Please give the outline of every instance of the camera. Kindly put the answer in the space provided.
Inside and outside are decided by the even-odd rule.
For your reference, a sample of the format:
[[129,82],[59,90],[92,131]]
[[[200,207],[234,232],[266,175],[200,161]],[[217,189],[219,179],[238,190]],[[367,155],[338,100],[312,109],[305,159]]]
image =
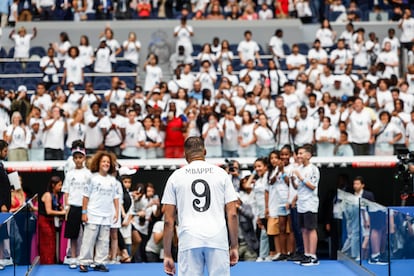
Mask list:
[[236,172],[236,170],[234,166],[234,164],[235,160],[231,160],[225,159],[225,163],[224,168],[227,168],[230,173]]
[[405,153],[401,153],[397,154],[398,162],[396,167],[397,169],[395,176],[396,179],[402,180],[405,182],[409,181],[410,176],[410,172],[408,166],[409,163],[414,163],[414,152],[403,152]]

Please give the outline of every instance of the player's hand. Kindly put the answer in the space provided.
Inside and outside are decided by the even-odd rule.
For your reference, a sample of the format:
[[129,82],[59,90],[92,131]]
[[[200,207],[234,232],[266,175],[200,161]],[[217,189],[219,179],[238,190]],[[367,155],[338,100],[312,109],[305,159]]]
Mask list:
[[173,259],[171,258],[173,257],[165,257],[164,255],[164,270],[167,275],[174,275],[175,273],[175,264]]
[[230,257],[230,266],[233,266],[237,264],[239,259],[238,248],[231,248],[229,253]]

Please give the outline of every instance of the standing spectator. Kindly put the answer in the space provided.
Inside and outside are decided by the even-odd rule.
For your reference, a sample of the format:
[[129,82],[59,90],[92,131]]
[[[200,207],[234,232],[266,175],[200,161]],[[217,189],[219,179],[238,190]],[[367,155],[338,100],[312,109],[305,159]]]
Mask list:
[[15,27],[15,26],[18,21],[18,4],[19,0],[13,0],[13,2],[10,6],[10,13],[8,19],[9,24],[11,27]]
[[296,120],[294,131],[293,129],[294,137],[294,145],[297,146],[302,146],[306,144],[313,144],[314,140],[314,133],[316,126],[315,127],[316,122],[314,118],[312,116],[308,116],[308,110],[306,106],[302,105],[299,109],[299,115],[295,117],[295,122]]
[[150,18],[151,12],[151,4],[149,0],[138,0],[137,8],[137,12],[139,19],[146,19]]
[[66,84],[67,85],[72,82],[75,85],[82,85],[84,82],[84,73],[83,69],[84,65],[83,61],[79,58],[79,48],[73,46],[69,48],[68,53],[68,57],[64,62],[63,67],[65,68],[61,82],[62,85]]
[[89,68],[89,70],[91,65],[92,65],[94,57],[94,50],[92,46],[90,45],[88,36],[84,35],[83,34],[80,38],[79,47],[78,45],[79,53],[79,58],[82,60],[84,68]]
[[[32,161],[41,161],[45,160],[44,157],[44,145],[43,134],[44,124],[43,120],[39,117],[39,118],[32,117],[31,119],[30,117],[29,123],[31,134],[31,140],[29,146],[29,160]],[[39,111],[38,108],[34,107],[33,106],[33,110],[38,110],[39,115],[40,115],[40,109]]]
[[94,154],[99,148],[103,149],[103,135],[101,130],[99,126],[100,121],[105,116],[101,113],[100,108],[101,104],[96,101],[91,104],[91,112],[87,113],[85,119],[85,146],[87,154]]
[[61,32],[59,35],[59,40],[61,41],[53,43],[52,45],[57,55],[58,60],[62,63],[67,59],[69,51],[68,51],[71,46],[71,43],[68,34],[65,32]]
[[317,231],[318,223],[318,209],[319,205],[318,190],[320,175],[319,169],[314,165],[309,162],[312,156],[312,145],[305,145],[299,149],[297,158],[300,165],[296,170],[292,170],[295,177],[293,184],[297,191],[297,198],[298,196],[297,204],[299,220],[299,224],[302,230],[302,234],[304,243],[305,254],[300,264],[306,266],[318,265],[319,263],[316,253],[318,237]]
[[385,45],[388,41],[390,44],[390,51],[395,53],[398,57],[400,53],[400,41],[395,35],[395,30],[394,28],[390,28],[389,30],[388,28],[388,36],[384,38],[382,42],[381,47],[383,50],[385,47]]
[[218,124],[217,116],[214,113],[209,115],[208,122],[203,125],[202,131],[202,135],[204,142],[206,150],[206,157],[222,157],[222,140],[224,135],[222,125]]
[[106,40],[101,40],[98,47],[95,52],[94,55],[95,57],[93,70],[97,73],[111,73],[113,69],[111,59],[112,51],[108,45],[107,44]]
[[89,271],[87,266],[92,260],[96,265],[93,270],[104,272],[110,271],[104,264],[109,252],[109,241],[110,225],[117,222],[119,218],[119,196],[116,192],[117,184],[117,179],[111,175],[115,172],[116,158],[111,153],[105,152],[100,152],[94,155],[90,163],[90,171],[93,173],[86,185],[83,193],[82,208],[82,221],[85,225],[81,248],[79,256],[79,269],[82,273]]
[[355,98],[353,105],[349,107],[348,117],[346,120],[349,132],[350,141],[352,145],[355,155],[369,155],[370,146],[368,146],[374,142],[374,135],[372,132],[372,121],[371,113],[364,106],[361,98]]
[[62,188],[62,192],[64,192],[64,203],[66,214],[66,225],[64,235],[65,238],[70,239],[70,252],[71,259],[69,263],[69,267],[74,270],[77,266],[78,248],[78,242],[82,221],[81,219],[82,215],[82,195],[91,175],[90,171],[84,167],[86,153],[83,147],[74,146],[80,141],[72,142],[72,150],[73,161],[75,164],[75,168],[67,173],[64,180]]
[[187,127],[187,118],[183,115],[178,116],[176,113],[176,107],[175,102],[169,102],[169,111],[165,120],[165,138],[164,142],[165,156],[167,158],[182,158],[184,153],[183,151],[184,139],[184,133],[186,133]]
[[387,41],[384,45],[383,49],[378,55],[377,60],[377,64],[382,63],[385,65],[385,74],[399,76],[399,58],[395,51],[392,51],[392,47],[391,42]]
[[64,136],[67,131],[67,124],[65,119],[61,115],[61,109],[55,105],[51,110],[51,118],[45,121],[44,134],[45,156],[45,160],[63,160],[64,154],[63,155],[64,147]]
[[270,94],[272,99],[276,98],[276,96],[282,94],[283,87],[286,82],[288,81],[285,74],[284,73],[277,65],[277,64],[274,59],[269,59],[268,64],[268,69],[263,72],[267,79],[267,83],[264,85],[268,85],[270,90]]
[[84,21],[87,19],[86,11],[87,7],[87,4],[88,0],[74,0],[72,1],[73,13],[73,18],[75,22]]
[[[114,37],[114,33],[112,29],[110,27],[106,27],[103,34],[100,35],[101,42],[103,40],[104,40],[106,41],[106,45],[112,50],[110,59],[111,63],[115,64],[116,62],[116,57],[122,52],[122,48],[119,43]],[[110,1],[108,0],[107,0],[105,1]]]
[[322,124],[316,129],[315,134],[315,139],[317,147],[317,156],[320,157],[329,157],[333,156],[334,152],[334,148],[337,140],[337,131],[334,126],[331,125],[331,121],[330,117],[325,116],[323,119]]
[[191,37],[194,36],[193,26],[187,25],[187,17],[182,17],[180,21],[180,25],[179,25],[174,28],[174,32],[173,35],[177,38],[176,45],[176,51],[178,51],[178,46],[182,45],[185,49],[185,53],[189,55],[193,54],[193,48],[191,40]]
[[280,150],[284,145],[289,144],[293,144],[293,140],[292,136],[294,125],[295,124],[293,119],[287,117],[287,108],[283,107],[281,108],[279,117],[274,121],[273,122],[272,126],[273,132],[275,135],[275,143],[276,141],[275,148],[276,150]]
[[351,51],[345,48],[345,42],[343,39],[339,39],[337,43],[337,48],[333,50],[330,54],[330,63],[334,65],[334,73],[337,74],[342,74],[344,73],[347,66],[352,64],[353,55],[352,55]]
[[274,150],[275,146],[275,142],[274,133],[269,125],[267,117],[265,114],[259,114],[258,117],[258,122],[255,127],[254,129],[254,133],[256,141],[256,156],[261,157],[263,157],[268,156],[271,151]]
[[402,32],[401,33],[400,42],[404,44],[407,43],[414,42],[414,36],[413,32],[414,28],[414,18],[411,17],[411,11],[409,8],[405,8],[407,9],[404,9],[404,13],[403,18],[399,20],[398,25]]
[[111,87],[109,90],[105,91],[104,95],[105,101],[109,104],[113,103],[117,106],[121,106],[125,101],[127,93],[123,87],[123,83],[117,76],[113,76],[111,80]]
[[[10,120],[9,113],[11,109],[11,102],[9,98],[7,97],[6,92],[4,89],[5,88],[0,87],[0,118],[4,123],[7,126],[9,124]],[[1,135],[3,134],[1,133],[0,133]]]
[[379,41],[375,33],[374,32],[370,32],[369,35],[369,40],[367,40],[365,45],[367,52],[369,56],[369,66],[371,66],[375,64],[377,59],[377,57],[380,51],[380,46]]
[[316,38],[321,42],[321,46],[324,48],[330,48],[334,46],[334,44],[336,37],[336,33],[332,28],[327,18],[322,21],[321,27],[317,30],[316,34]]
[[297,77],[299,73],[304,71],[306,66],[306,57],[299,52],[299,47],[297,44],[293,44],[292,47],[292,53],[286,57],[286,63],[287,67],[290,72],[288,74],[288,79],[294,81]]
[[158,56],[154,54],[149,54],[148,58],[144,64],[144,70],[146,74],[145,80],[144,91],[147,92],[153,90],[155,86],[159,84],[161,81],[163,76],[162,71],[162,70],[158,64]]
[[269,8],[267,3],[265,2],[263,2],[259,11],[258,12],[258,18],[262,20],[266,20],[273,19],[273,11]]
[[352,50],[353,55],[354,65],[359,67],[360,68],[368,68],[369,61],[368,58],[368,53],[366,47],[366,43],[362,34],[358,33],[355,41],[352,45],[351,52]]
[[144,147],[145,140],[143,127],[141,123],[136,120],[137,113],[133,108],[128,111],[128,120],[125,126],[125,138],[121,146],[121,150],[122,150],[121,154],[123,158],[139,159],[138,158],[144,159],[146,158],[145,154]]
[[39,214],[38,218],[39,242],[40,264],[52,264],[56,263],[56,232],[55,228],[60,219],[59,216],[63,217],[66,212],[61,203],[61,195],[62,181],[59,176],[52,176],[48,184],[47,190],[41,197],[39,201]]
[[120,147],[126,136],[125,127],[126,123],[126,119],[118,113],[118,106],[114,103],[109,103],[109,114],[103,118],[99,125],[101,129],[103,137],[103,142],[106,150],[113,153],[117,156],[121,156],[121,149]]
[[93,8],[96,12],[95,17],[96,20],[108,20],[112,19],[112,13],[113,7],[112,0],[93,0]]
[[258,15],[255,11],[255,8],[253,4],[248,4],[245,8],[244,6],[244,10],[242,14],[239,18],[239,20],[246,20],[250,21],[252,20],[256,20],[258,19]]
[[122,45],[124,54],[124,58],[129,62],[129,66],[134,69],[135,72],[139,63],[139,52],[141,48],[141,44],[137,39],[136,35],[133,31],[128,34],[128,40],[124,41]]
[[278,29],[274,32],[276,33],[270,38],[269,44],[270,52],[272,53],[274,61],[275,61],[278,67],[280,67],[280,65],[279,60],[285,58],[285,53],[283,47],[284,41],[283,43],[282,37],[283,39],[283,31],[282,29]]
[[54,12],[56,8],[56,5],[55,0],[36,0],[36,9],[40,16],[41,21],[52,20],[54,19]]
[[85,139],[85,135],[86,127],[84,121],[84,113],[82,109],[78,108],[74,112],[72,116],[67,121],[67,136],[65,144],[65,159],[69,158],[71,154],[72,143],[79,140],[83,142]]
[[328,55],[326,51],[321,47],[321,43],[319,39],[315,39],[313,46],[308,52],[308,59],[310,62],[313,58],[314,59],[316,60],[318,65],[326,65],[328,61]]
[[246,111],[245,110],[242,114],[242,120],[240,128],[239,133],[238,141],[239,147],[238,153],[240,157],[254,157],[256,153],[255,137],[254,132],[255,124],[253,118],[253,117],[250,112]]
[[391,120],[391,115],[386,111],[382,111],[379,115],[379,119],[374,125],[372,131],[375,136],[375,155],[382,156],[388,156],[394,154],[394,145],[402,138],[403,134]]
[[[11,187],[7,172],[2,161],[6,159],[8,151],[8,143],[0,138],[0,213],[8,213],[10,209],[11,205]],[[4,259],[4,251],[5,247],[3,241],[9,238],[8,234],[7,225],[2,223],[0,226],[0,259]],[[1,263],[0,270],[4,270],[4,267]]]
[[261,61],[259,53],[260,49],[258,44],[256,41],[252,40],[252,31],[248,30],[244,32],[244,40],[242,40],[238,45],[237,50],[240,60],[240,64],[245,65],[250,60],[256,61],[257,59],[257,65],[260,67],[264,66],[263,65]]
[[9,144],[8,161],[29,161],[28,154],[28,146],[31,140],[31,134],[30,130],[26,125],[22,118],[20,112],[16,111],[12,114],[11,120],[11,124],[7,128],[4,134],[4,140]]
[[6,27],[8,22],[9,10],[10,5],[13,3],[13,0],[4,0],[6,1],[1,1],[0,6],[0,29]]
[[47,86],[46,88],[48,89],[53,85],[59,84],[59,80],[58,73],[61,66],[61,65],[59,61],[55,56],[55,51],[53,47],[49,47],[47,52],[47,56],[42,57],[39,64],[40,68],[43,73],[43,77],[42,79],[43,83]]
[[406,137],[405,144],[409,151],[414,151],[414,109],[412,112],[411,110],[410,117],[411,117],[410,122],[408,122],[406,126],[406,130],[405,137]]
[[32,40],[36,37],[37,33],[37,30],[34,26],[33,30],[33,34],[28,34],[25,27],[21,26],[18,30],[17,34],[15,34],[15,30],[13,29],[9,35],[9,38],[14,41],[15,45],[14,46],[14,58],[29,58],[30,42]]
[[162,148],[161,147],[163,143],[163,140],[160,134],[157,130],[153,125],[153,120],[151,117],[147,116],[143,121],[142,123],[144,127],[144,132],[145,138],[144,145],[145,151],[145,155],[147,159],[156,159],[157,155],[157,151]]
[[[348,135],[348,134],[346,131],[342,130],[340,132],[338,141],[336,145],[335,144],[334,152],[335,156],[354,156],[354,153],[352,148],[349,142]],[[344,125],[346,124],[343,121]]]
[[[176,171],[168,180],[162,201],[165,207],[164,242],[164,269],[167,274],[175,274],[175,267],[171,252],[172,241],[174,229],[175,213],[178,209],[177,221],[180,221],[178,230],[179,242],[179,274],[188,274],[191,270],[198,274],[203,274],[204,268],[207,264],[207,270],[210,274],[223,275],[230,275],[230,266],[236,265],[238,261],[238,233],[236,202],[237,196],[226,172],[216,166],[208,165],[205,161],[205,152],[203,141],[198,137],[189,137],[185,143],[185,156],[190,165]],[[196,187],[210,187],[211,197],[217,199],[212,201],[207,197],[204,205],[195,204],[191,205],[191,201],[186,201],[181,197],[182,193],[192,198],[200,198],[201,194],[197,192]],[[184,185],[177,184],[184,180],[193,187],[192,192]],[[206,168],[212,173],[188,173],[195,172],[202,168]],[[228,232],[226,228],[225,212],[227,216]],[[192,238],[194,242],[188,242],[187,236]],[[184,228],[188,228],[190,232],[183,232]],[[230,254],[229,247],[228,235],[230,239]],[[188,265],[184,265],[184,260]]]
[[229,106],[226,111],[225,116],[221,118],[219,122],[223,130],[223,143],[222,147],[223,151],[222,150],[223,157],[228,158],[238,157],[238,150],[237,152],[238,145],[237,140],[241,126],[241,118],[236,115],[235,107]]
[[35,6],[34,2],[31,1],[33,0],[22,0],[18,3],[19,6],[18,10],[19,12],[18,21],[24,21],[24,22],[28,21],[32,21],[33,16],[31,12],[35,10],[34,6]]
[[221,12],[221,8],[219,3],[212,3],[210,12],[207,14],[206,19],[209,20],[222,20],[224,19],[224,15]]

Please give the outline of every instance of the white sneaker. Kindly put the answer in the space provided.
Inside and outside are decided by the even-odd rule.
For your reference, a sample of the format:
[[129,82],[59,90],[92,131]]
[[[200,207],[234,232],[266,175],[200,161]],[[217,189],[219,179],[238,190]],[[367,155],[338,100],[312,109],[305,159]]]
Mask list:
[[77,268],[77,264],[75,263],[71,263],[69,266],[70,269],[76,269]]
[[268,262],[272,262],[272,260],[273,256],[270,256],[270,255],[264,258],[266,259],[263,261]]
[[256,262],[263,262],[265,259],[261,257],[258,257],[256,260]]
[[68,265],[72,263],[72,258],[67,256],[65,256],[64,259],[63,264],[68,264]]
[[277,253],[277,254],[270,256],[269,254],[270,259],[273,261],[278,259],[280,255],[280,253]]

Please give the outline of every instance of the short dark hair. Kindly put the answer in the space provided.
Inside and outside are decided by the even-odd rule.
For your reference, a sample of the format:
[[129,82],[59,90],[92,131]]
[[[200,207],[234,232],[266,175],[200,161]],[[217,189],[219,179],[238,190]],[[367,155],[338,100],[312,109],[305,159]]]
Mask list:
[[304,144],[304,145],[299,148],[299,149],[303,149],[304,150],[312,155],[313,151],[313,146],[310,144]]
[[363,177],[361,176],[356,176],[354,179],[354,181],[360,181],[362,185],[363,183],[365,186],[365,182]]
[[184,150],[186,155],[190,155],[202,153],[204,152],[204,142],[202,138],[197,136],[193,136],[188,138],[187,138],[184,143]]
[[3,150],[3,149],[8,147],[8,143],[4,140],[0,139],[0,151]]

